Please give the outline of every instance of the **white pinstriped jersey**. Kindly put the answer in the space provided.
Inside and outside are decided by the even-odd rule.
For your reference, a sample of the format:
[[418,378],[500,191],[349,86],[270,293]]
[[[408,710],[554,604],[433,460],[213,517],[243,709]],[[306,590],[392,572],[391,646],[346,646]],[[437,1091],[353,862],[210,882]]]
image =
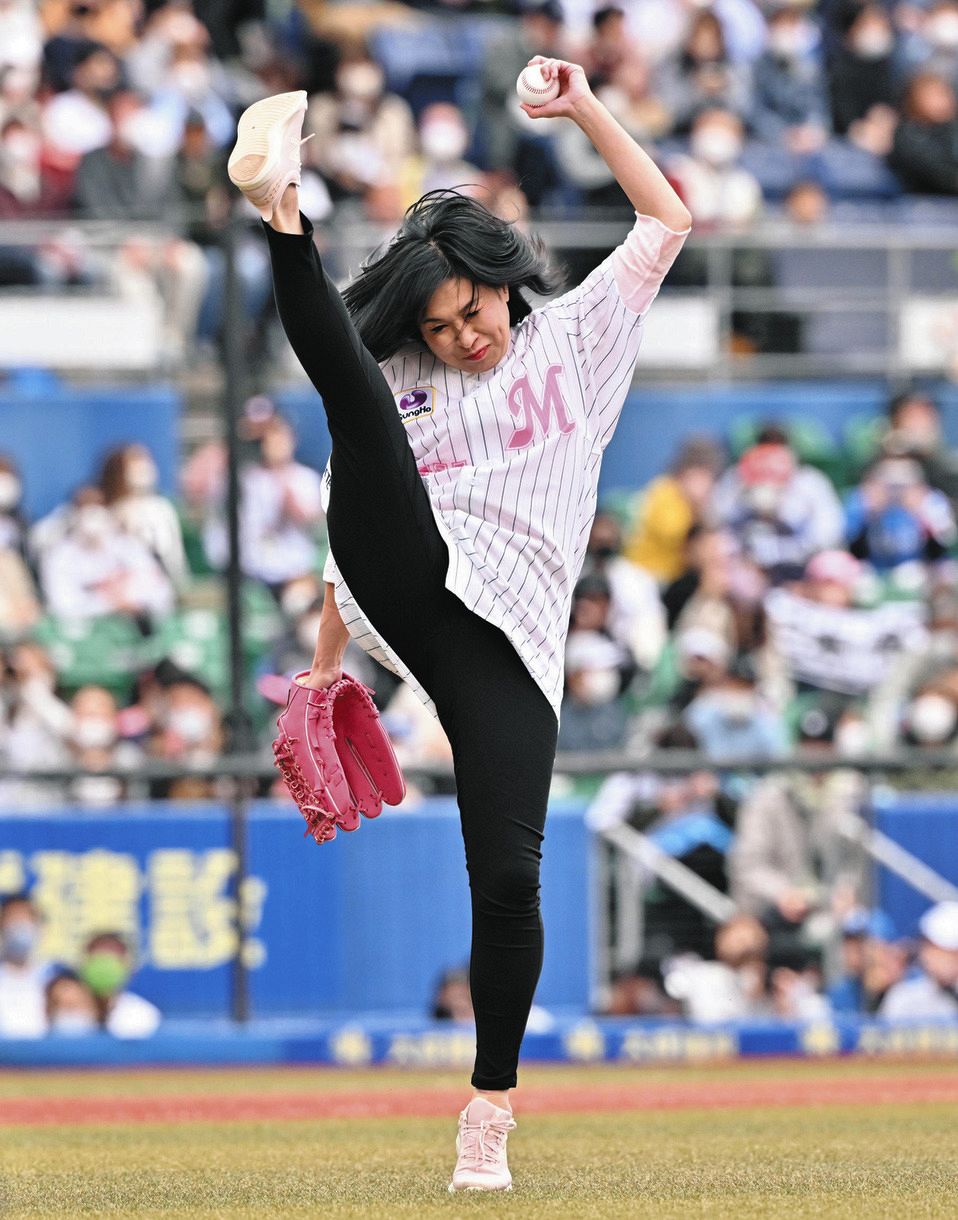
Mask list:
[[[643,317],[688,234],[672,232],[656,219],[640,215],[627,239],[576,288],[536,310],[513,329],[510,351],[494,369],[476,375],[452,369],[421,346],[404,349],[382,365],[427,489],[437,525],[450,550],[446,586],[472,610],[504,631],[557,713],[564,685],[564,652],[574,586],[580,571],[595,510],[600,461],[621,413],[639,351]],[[334,584],[336,601],[349,634],[372,656],[405,679],[433,712],[433,704],[404,663],[366,620],[330,556],[324,578]]]

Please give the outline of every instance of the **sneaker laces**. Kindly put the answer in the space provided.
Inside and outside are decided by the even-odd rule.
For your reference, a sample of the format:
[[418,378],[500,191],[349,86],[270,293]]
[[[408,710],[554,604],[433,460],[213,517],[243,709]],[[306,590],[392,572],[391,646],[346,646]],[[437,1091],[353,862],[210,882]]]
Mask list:
[[496,1164],[502,1160],[507,1133],[516,1127],[515,1121],[510,1118],[506,1120],[481,1120],[477,1123],[468,1123],[464,1113],[460,1128],[460,1156],[478,1166],[488,1163]]

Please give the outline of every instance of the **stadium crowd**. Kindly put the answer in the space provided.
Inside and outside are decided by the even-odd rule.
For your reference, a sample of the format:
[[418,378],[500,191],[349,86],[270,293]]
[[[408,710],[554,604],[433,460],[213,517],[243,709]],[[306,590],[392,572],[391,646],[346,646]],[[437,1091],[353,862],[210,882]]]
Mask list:
[[[222,225],[243,203],[226,189],[225,162],[239,110],[263,94],[305,86],[310,94],[303,200],[314,220],[357,217],[387,230],[423,190],[474,184],[502,215],[622,213],[626,203],[572,126],[532,124],[516,106],[513,81],[530,54],[561,54],[584,62],[593,86],[632,133],[655,153],[703,229],[739,230],[780,205],[794,225],[818,224],[842,199],[958,194],[958,2],[623,0],[621,6],[450,4],[272,7],[101,0],[0,0],[0,220],[161,221],[163,236],[127,236],[112,260],[60,226],[37,246],[0,245],[0,285],[53,289],[107,282],[126,292],[156,291],[164,304],[164,351],[175,365],[218,337],[222,323]],[[678,781],[639,775],[599,793],[592,820],[629,818],[733,896],[738,913],[717,934],[667,905],[647,913],[647,961],[617,980],[612,1011],[813,1017],[828,1011],[958,1012],[958,935],[954,910],[927,916],[914,956],[869,904],[859,862],[842,847],[841,822],[863,799],[855,760],[903,745],[958,751],[958,456],[947,447],[934,397],[910,388],[892,395],[885,415],[849,430],[841,447],[823,448],[803,421],[758,420],[726,436],[691,436],[653,483],[602,507],[572,605],[560,742],[563,750],[699,750],[704,764],[786,759],[794,748],[848,764],[828,774],[729,781],[706,769]],[[36,522],[24,518],[22,477],[12,456],[0,454],[0,763],[9,771],[63,770],[58,784],[0,776],[3,809],[31,809],[57,795],[93,808],[131,795],[216,796],[220,781],[176,773],[214,765],[229,741],[227,640],[221,576],[226,558],[224,446],[211,441],[188,454],[175,501],[160,493],[155,457],[138,442],[116,448],[63,505]],[[260,742],[270,738],[270,707],[253,695],[257,676],[308,668],[322,603],[325,539],[319,473],[296,459],[296,435],[267,398],[246,403],[240,528],[250,705]],[[71,972],[35,963],[37,912],[17,897],[0,914],[0,1001],[30,984],[37,1029],[97,1024],[118,1034],[146,1013],[121,997],[132,957],[122,935],[102,933]],[[346,667],[374,687],[403,763],[447,763],[449,744],[409,691],[352,649]],[[262,339],[271,319],[268,267],[256,218],[250,213],[238,264],[252,339]],[[832,928],[841,930],[841,957],[825,995],[820,955]],[[169,774],[144,780],[143,762],[169,764]],[[104,969],[111,954],[127,971]]]
[[[512,86],[527,57],[538,52],[583,62],[593,87],[623,124],[655,155],[693,212],[698,231],[740,229],[781,208],[800,227],[822,222],[834,202],[958,195],[958,1],[920,0],[895,5],[866,0],[631,0],[593,7],[582,0],[420,4],[281,5],[93,0],[3,0],[0,4],[0,220],[74,219],[159,222],[163,233],[130,232],[111,255],[69,226],[48,232],[37,245],[0,243],[0,284],[53,290],[92,285],[156,300],[164,318],[162,358],[179,368],[216,341],[222,326],[224,263],[219,233],[231,214],[250,219],[237,259],[246,310],[260,340],[271,318],[268,267],[255,215],[227,186],[225,163],[239,111],[270,92],[303,87],[310,93],[303,201],[314,221],[360,217],[389,232],[407,206],[425,190],[453,186],[481,191],[494,209],[514,220],[545,211],[566,215],[625,214],[629,204],[576,127],[554,121],[534,123],[520,111]],[[692,283],[700,272],[689,256],[675,271]]]

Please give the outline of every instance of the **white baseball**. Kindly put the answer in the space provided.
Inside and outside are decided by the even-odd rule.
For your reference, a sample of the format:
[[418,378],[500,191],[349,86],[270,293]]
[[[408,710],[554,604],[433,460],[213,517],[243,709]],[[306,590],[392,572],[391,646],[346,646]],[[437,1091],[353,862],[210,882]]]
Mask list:
[[524,68],[518,78],[516,85],[516,91],[520,101],[531,106],[540,106],[556,98],[560,91],[560,84],[558,78],[547,80],[543,75],[540,66],[535,65]]

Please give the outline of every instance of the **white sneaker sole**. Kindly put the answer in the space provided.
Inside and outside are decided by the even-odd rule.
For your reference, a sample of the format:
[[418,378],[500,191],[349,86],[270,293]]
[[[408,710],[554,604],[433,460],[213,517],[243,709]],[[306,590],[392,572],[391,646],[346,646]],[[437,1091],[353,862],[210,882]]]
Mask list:
[[[266,98],[248,107],[239,119],[236,143],[228,161],[228,174],[234,185],[250,198],[265,220],[271,219],[274,204],[285,186],[298,179],[298,168],[294,176],[281,183],[280,189],[270,190],[279,173],[285,153],[285,143],[290,122],[307,110],[307,94],[303,89]],[[264,191],[271,197],[266,201]]]
[[469,1192],[482,1193],[504,1193],[512,1191],[513,1187],[511,1183],[504,1186],[474,1186],[457,1187],[451,1182],[448,1187],[448,1193],[452,1194]]

